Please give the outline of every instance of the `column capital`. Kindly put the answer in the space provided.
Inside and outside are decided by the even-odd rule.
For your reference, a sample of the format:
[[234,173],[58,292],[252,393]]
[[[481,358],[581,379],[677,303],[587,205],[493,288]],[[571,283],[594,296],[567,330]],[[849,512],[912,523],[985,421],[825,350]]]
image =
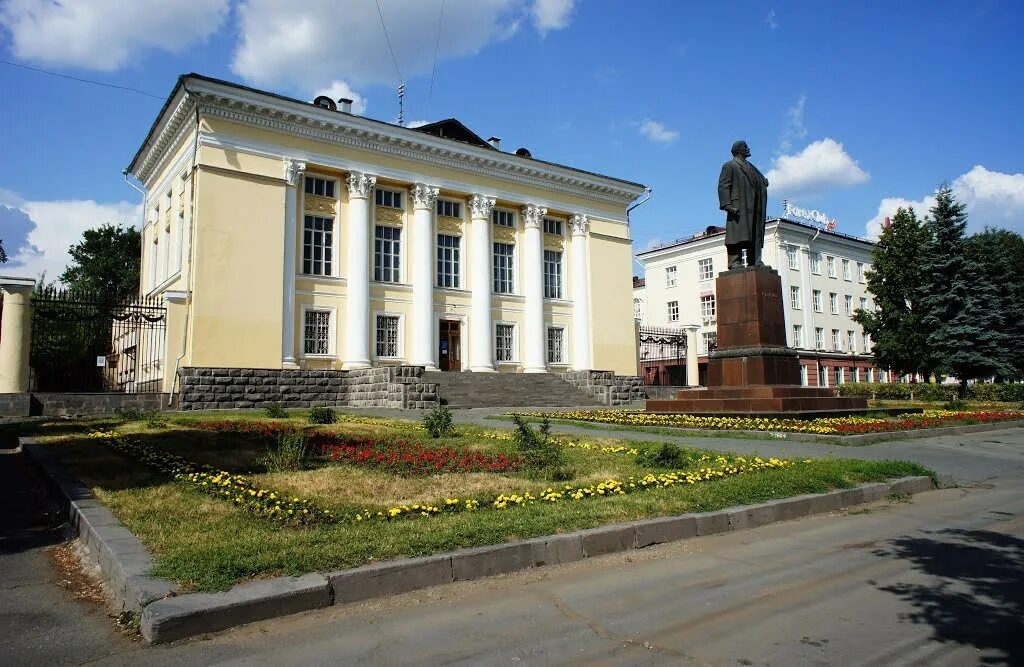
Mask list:
[[569,223],[570,229],[573,236],[584,236],[589,233],[590,225],[588,215],[576,213],[571,216]]
[[439,193],[439,187],[417,182],[410,189],[410,193],[413,203],[414,209],[432,209],[435,203]]
[[491,214],[496,202],[494,198],[491,198],[481,194],[474,193],[469,200],[469,206],[471,214],[471,218],[490,218]]
[[534,204],[528,204],[521,209],[522,217],[524,221],[524,225],[527,229],[532,228],[540,228],[542,223],[543,216],[547,214],[547,208]]
[[300,177],[302,177],[306,169],[306,162],[290,158],[285,158],[283,163],[284,179],[289,187],[293,187],[297,185]]
[[374,189],[377,176],[356,171],[351,171],[347,179],[347,184],[350,198],[368,198]]

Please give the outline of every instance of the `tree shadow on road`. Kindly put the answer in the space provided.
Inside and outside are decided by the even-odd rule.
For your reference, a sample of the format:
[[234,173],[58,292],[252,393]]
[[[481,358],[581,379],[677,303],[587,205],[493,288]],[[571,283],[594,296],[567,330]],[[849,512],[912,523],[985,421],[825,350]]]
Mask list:
[[924,583],[896,583],[878,587],[909,602],[915,609],[903,617],[910,622],[931,625],[936,640],[946,643],[957,643],[1000,653],[1000,657],[980,658],[982,663],[1024,664],[1024,540],[1006,534],[980,530],[947,529],[928,533],[928,537],[905,537],[892,540],[873,553],[879,556],[909,560],[931,580]]

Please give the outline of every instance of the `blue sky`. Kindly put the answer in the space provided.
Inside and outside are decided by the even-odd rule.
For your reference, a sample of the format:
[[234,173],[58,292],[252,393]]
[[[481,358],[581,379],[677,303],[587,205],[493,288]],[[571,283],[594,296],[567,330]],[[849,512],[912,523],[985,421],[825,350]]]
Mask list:
[[[718,171],[734,139],[745,138],[772,185],[769,214],[779,214],[783,197],[837,218],[840,231],[867,237],[898,204],[927,208],[929,195],[945,180],[969,206],[972,230],[988,224],[1024,231],[1024,95],[1022,91],[1024,3],[1008,0],[879,3],[765,2],[707,3],[610,0],[443,0],[413,0],[379,0],[406,88],[406,120],[416,122],[456,116],[482,136],[500,135],[507,151],[525,145],[538,157],[645,183],[655,190],[652,199],[632,213],[636,251],[721,222],[715,190]],[[365,115],[389,121],[397,119],[396,73],[374,0],[179,0],[175,2],[103,0],[0,0],[0,58],[21,65],[146,91],[159,98],[59,78],[0,63],[0,151],[0,235],[12,260],[4,274],[58,274],[81,230],[108,221],[138,223],[140,196],[123,182],[121,175],[179,74],[194,71],[310,100],[318,92],[353,95]]]

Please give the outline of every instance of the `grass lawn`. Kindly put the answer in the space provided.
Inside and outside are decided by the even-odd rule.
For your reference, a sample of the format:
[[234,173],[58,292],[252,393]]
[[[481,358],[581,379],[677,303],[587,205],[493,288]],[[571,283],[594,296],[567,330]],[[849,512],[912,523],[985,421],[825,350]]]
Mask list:
[[[222,590],[244,579],[340,569],[403,556],[415,556],[573,530],[640,518],[710,510],[908,475],[931,474],[921,466],[907,462],[822,459],[742,468],[753,460],[690,449],[682,449],[670,466],[654,456],[663,444],[628,442],[608,438],[556,436],[566,461],[559,469],[566,479],[556,482],[524,469],[423,474],[313,456],[300,471],[269,471],[264,464],[268,439],[238,433],[195,428],[204,420],[271,423],[251,415],[227,417],[206,415],[175,417],[162,426],[107,420],[64,421],[24,425],[43,444],[50,446],[67,468],[95,490],[97,497],[146,544],[157,562],[153,574],[178,581],[188,590]],[[88,435],[96,430],[116,430],[121,438],[246,478],[259,488],[312,501],[338,518],[329,522],[303,526],[287,525],[249,512],[227,500],[211,496]],[[414,422],[375,418],[317,427],[318,437],[340,442],[393,442],[398,439],[432,448],[443,446],[462,452],[518,460],[519,453],[509,431],[459,425],[456,436],[433,440]],[[415,504],[442,504],[448,498],[476,499],[480,507],[474,511],[445,511],[426,517],[414,512],[392,519],[385,518],[391,507]],[[605,480],[617,480],[623,487],[643,479],[662,480],[623,494],[594,492]],[[725,472],[706,480],[661,484],[671,474],[678,480],[712,467]],[[527,492],[537,500],[495,505],[497,494],[516,494],[521,500]],[[549,489],[566,490],[557,503],[538,499]],[[272,423],[305,426],[304,419],[295,416]],[[570,490],[591,489],[574,500]],[[371,518],[358,521],[351,518],[358,512]]]

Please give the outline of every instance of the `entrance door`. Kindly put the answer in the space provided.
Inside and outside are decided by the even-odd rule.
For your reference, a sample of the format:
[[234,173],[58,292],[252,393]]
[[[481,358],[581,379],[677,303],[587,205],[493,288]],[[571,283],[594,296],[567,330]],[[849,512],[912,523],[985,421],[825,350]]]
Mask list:
[[439,324],[439,366],[441,371],[461,371],[461,320],[441,320]]

